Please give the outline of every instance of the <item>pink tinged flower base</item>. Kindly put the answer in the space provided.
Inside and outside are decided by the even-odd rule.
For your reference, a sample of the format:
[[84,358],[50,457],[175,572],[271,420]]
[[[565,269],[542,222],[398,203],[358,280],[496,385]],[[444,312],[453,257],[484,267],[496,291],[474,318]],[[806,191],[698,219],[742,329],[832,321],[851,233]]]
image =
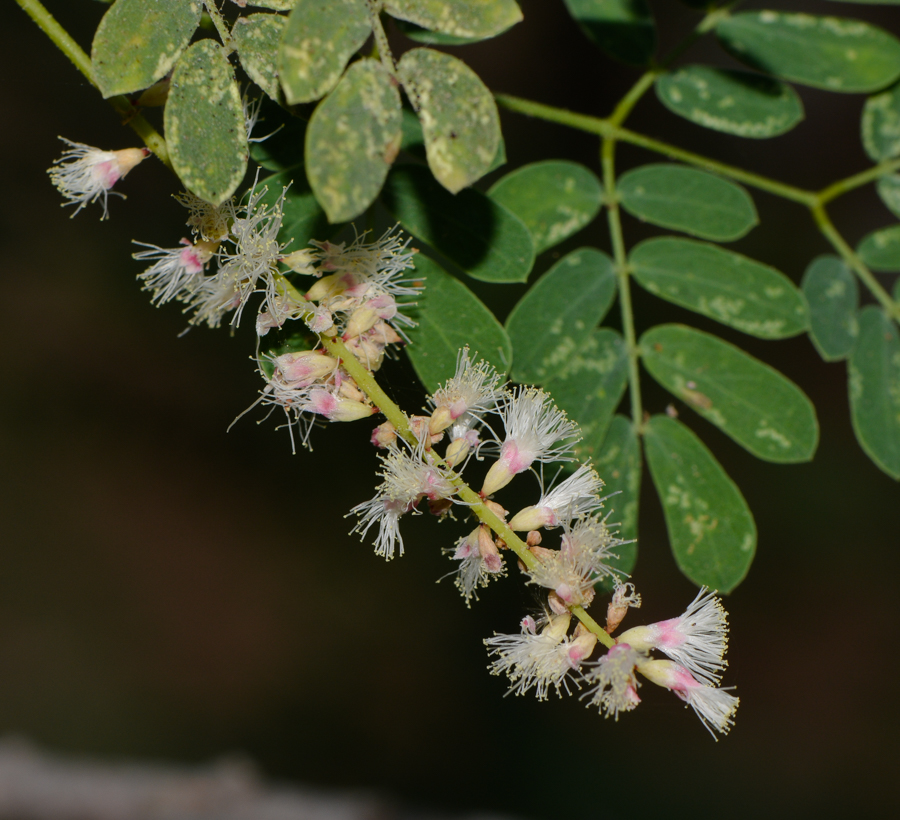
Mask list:
[[490,467],[481,491],[483,496],[490,496],[504,487],[511,481],[514,476],[528,469],[534,461],[534,453],[525,449],[521,449],[515,440],[509,439],[502,444],[500,458]]
[[324,416],[331,421],[339,421],[343,422],[357,420],[371,415],[376,411],[374,407],[349,399],[340,398],[324,389],[316,389],[310,392],[308,401],[303,409]]

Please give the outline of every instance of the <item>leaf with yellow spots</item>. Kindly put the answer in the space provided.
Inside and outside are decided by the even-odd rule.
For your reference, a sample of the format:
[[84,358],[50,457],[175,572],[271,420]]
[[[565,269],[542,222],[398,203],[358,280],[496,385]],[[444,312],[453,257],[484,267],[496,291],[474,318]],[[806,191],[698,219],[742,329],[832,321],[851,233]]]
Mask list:
[[406,92],[418,114],[422,126],[428,164],[436,179],[451,193],[456,193],[475,182],[491,168],[500,140],[499,116],[492,94],[471,69],[456,57],[426,48],[418,48],[404,53],[397,67]]
[[94,36],[91,60],[95,78],[104,97],[135,92],[147,88],[167,74],[189,42],[199,23],[202,5],[200,0],[171,0],[166,3],[149,3],[144,0],[118,0],[105,14]]
[[731,592],[746,576],[755,554],[757,534],[753,516],[738,487],[696,435],[680,421],[658,414],[648,421],[644,429],[644,447],[650,473],[661,501],[674,557],[681,571],[692,581],[723,593]]
[[305,150],[307,175],[316,197],[333,223],[348,221],[362,213],[378,195],[400,146],[401,138],[401,103],[399,93],[390,76],[379,62],[364,58],[350,67],[338,85],[316,109],[307,128]]

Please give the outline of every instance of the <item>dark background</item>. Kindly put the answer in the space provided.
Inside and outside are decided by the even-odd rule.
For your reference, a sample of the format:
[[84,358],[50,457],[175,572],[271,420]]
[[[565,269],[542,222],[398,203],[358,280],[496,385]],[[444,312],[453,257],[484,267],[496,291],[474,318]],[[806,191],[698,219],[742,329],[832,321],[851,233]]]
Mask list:
[[[227,426],[256,396],[252,333],[196,329],[178,339],[186,322],[175,305],[155,311],[135,283],[132,238],[171,247],[185,231],[174,178],[151,158],[117,186],[129,200],[111,199],[108,223],[94,205],[70,221],[44,171],[63,149],[56,135],[110,149],[138,144],[105,103],[14,3],[2,9],[0,169],[0,326],[5,354],[0,361],[0,533],[0,733],[24,735],[52,749],[100,757],[197,761],[232,752],[248,755],[271,777],[342,789],[371,788],[404,802],[446,811],[496,810],[523,816],[864,816],[894,805],[898,750],[898,488],[862,454],[850,431],[845,364],[824,365],[805,337],[771,344],[742,336],[634,290],[639,332],[659,321],[686,321],[735,341],[797,381],[816,403],[822,430],[819,451],[810,465],[779,466],[758,461],[683,406],[681,418],[703,438],[744,491],[759,526],[759,553],[747,579],[726,601],[733,623],[727,684],[737,686],[742,701],[733,733],[717,744],[671,694],[645,684],[641,708],[613,723],[569,700],[504,699],[505,682],[487,675],[483,637],[514,630],[532,596],[514,579],[494,586],[468,611],[450,583],[433,584],[449,567],[439,548],[450,546],[462,528],[421,517],[407,522],[407,556],[388,565],[352,535],[345,511],[373,494],[375,459],[366,422],[314,433],[314,452],[291,455],[287,434],[248,416],[226,434]],[[493,89],[603,116],[638,75],[608,60],[583,37],[559,2],[524,1],[525,22],[495,41],[455,50]],[[628,122],[632,128],[802,186],[816,188],[868,166],[857,132],[863,97],[800,89],[808,119],[786,136],[760,142],[713,134],[673,116],[649,94]],[[778,267],[798,283],[807,262],[829,249],[803,208],[753,191],[763,224],[731,248]],[[646,604],[633,624],[674,616],[695,594],[669,554],[659,503],[645,479],[635,580]],[[540,158],[571,158],[598,170],[596,139],[504,112],[509,169]],[[851,243],[893,219],[869,187],[836,201],[831,213]],[[46,3],[86,49],[105,6],[85,0]],[[863,17],[900,34],[900,8],[799,1],[791,9]],[[696,18],[677,2],[656,2],[663,43],[677,42]],[[397,364],[384,377],[409,411],[424,400],[407,369]],[[591,243],[609,249],[600,219],[556,251]],[[686,61],[732,64],[710,39],[689,52]],[[521,295],[514,287],[481,290],[502,316]],[[660,413],[672,399],[645,379],[647,410]],[[656,158],[621,145],[620,169]],[[652,232],[626,216],[628,245]],[[554,261],[550,252],[538,260],[535,276]]]

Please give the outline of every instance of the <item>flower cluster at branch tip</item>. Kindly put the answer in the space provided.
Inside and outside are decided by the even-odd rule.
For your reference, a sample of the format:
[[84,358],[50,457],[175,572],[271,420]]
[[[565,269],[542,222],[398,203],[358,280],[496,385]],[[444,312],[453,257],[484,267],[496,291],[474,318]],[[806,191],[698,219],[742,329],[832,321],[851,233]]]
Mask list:
[[[493,365],[461,349],[453,376],[433,391],[423,415],[406,416],[373,403],[381,394],[373,380],[391,346],[404,342],[404,329],[415,325],[406,312],[424,284],[410,272],[416,251],[397,232],[389,231],[372,243],[358,235],[350,242],[316,241],[290,252],[282,230],[286,187],[277,196],[255,183],[241,201],[214,206],[186,193],[177,198],[188,210],[192,237],[171,250],[148,244],[135,257],[153,264],[138,277],[156,305],[175,300],[184,303],[193,323],[218,327],[227,315],[235,328],[253,295],[260,294],[255,326],[259,342],[274,330],[278,340],[256,356],[265,383],[255,404],[284,410],[289,428],[307,446],[315,420],[355,421],[384,410],[389,418],[374,429],[370,441],[381,450],[381,481],[373,497],[349,511],[358,518],[354,531],[365,539],[374,530],[375,554],[389,560],[404,553],[401,518],[426,511],[444,519],[454,508],[479,520],[444,551],[455,564],[454,583],[469,606],[480,590],[508,573],[511,549],[527,582],[542,590],[541,615],[522,619],[519,633],[487,638],[491,673],[509,677],[509,694],[535,693],[539,700],[583,688],[582,698],[615,719],[639,705],[640,677],[670,690],[692,707],[711,733],[729,731],[739,699],[717,685],[726,664],[727,618],[720,600],[704,587],[681,617],[629,629],[612,639],[629,609],[641,607],[641,599],[622,571],[616,549],[625,544],[604,513],[603,480],[589,463],[576,465],[567,477],[544,484],[543,466],[574,461],[580,430],[545,390],[529,386],[509,387]],[[511,516],[493,497],[528,470],[538,477],[540,498]],[[585,613],[603,584],[613,589],[603,629]],[[492,458],[479,494],[463,482],[462,474],[472,462]],[[558,548],[548,547],[543,538],[558,530]],[[590,659],[600,643],[610,649],[596,661]],[[303,276],[316,278],[309,286],[301,286]],[[650,656],[655,650],[667,656],[665,660]]]
[[101,220],[108,218],[108,194],[113,193],[124,198],[124,194],[111,190],[114,184],[150,154],[146,148],[131,148],[114,151],[106,151],[60,137],[69,147],[48,171],[52,182],[67,200],[64,205],[78,204],[73,217],[87,204],[102,199],[103,209]]

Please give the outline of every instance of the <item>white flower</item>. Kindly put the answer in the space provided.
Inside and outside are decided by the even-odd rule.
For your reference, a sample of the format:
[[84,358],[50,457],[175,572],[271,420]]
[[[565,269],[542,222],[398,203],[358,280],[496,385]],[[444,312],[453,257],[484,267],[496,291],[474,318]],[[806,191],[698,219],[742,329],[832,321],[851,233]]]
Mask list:
[[219,242],[225,239],[228,235],[231,223],[236,217],[233,201],[230,199],[217,207],[188,191],[173,195],[177,202],[190,211],[187,222],[195,235],[199,235],[204,241]]
[[247,194],[238,216],[232,222],[230,234],[235,250],[230,251],[223,247],[219,253],[219,270],[216,276],[231,283],[234,290],[238,295],[238,302],[232,324],[238,326],[243,308],[252,293],[259,291],[265,292],[267,305],[270,313],[277,311],[277,299],[283,295],[278,287],[277,264],[285,245],[279,244],[278,235],[282,227],[284,198],[288,188],[283,189],[281,194],[272,206],[261,202],[268,189],[264,187],[258,191],[255,186]]
[[307,299],[318,303],[334,314],[334,323],[345,338],[353,338],[365,332],[379,321],[388,321],[395,327],[401,325],[412,326],[416,323],[401,311],[413,304],[403,298],[417,295],[421,289],[421,281],[403,278],[403,271],[413,267],[412,258],[416,250],[406,251],[409,241],[388,230],[377,242],[367,243],[363,241],[365,235],[359,236],[349,245],[313,241],[309,244],[319,249],[313,253],[319,272],[331,272],[312,286],[306,294]]
[[639,672],[652,682],[669,689],[690,705],[715,740],[714,730],[727,735],[733,724],[733,717],[739,704],[739,698],[732,695],[725,689],[712,687],[696,680],[687,669],[670,660],[649,660],[638,663],[637,668]]
[[536,505],[523,509],[513,517],[509,524],[514,531],[529,531],[545,527],[552,528],[560,526],[563,520],[569,520],[575,517],[592,514],[602,507],[602,501],[597,494],[604,484],[596,472],[590,465],[581,465],[575,473],[548,492],[544,493]]
[[630,608],[641,608],[641,595],[637,594],[633,583],[624,583],[616,577],[613,596],[607,608],[606,631],[611,635],[619,626]]
[[606,717],[613,716],[616,721],[620,712],[631,711],[639,704],[640,700],[637,691],[639,685],[635,675],[635,667],[638,662],[646,659],[646,655],[636,650],[627,644],[620,642],[609,649],[608,653],[600,658],[583,673],[583,680],[591,687],[581,698],[589,698],[589,705],[597,706]]
[[529,582],[553,590],[566,606],[587,605],[593,599],[595,582],[614,572],[606,562],[609,558],[616,557],[610,553],[610,549],[619,543],[609,532],[603,521],[593,517],[584,517],[577,520],[573,526],[566,522],[560,550],[541,549],[537,556],[537,565],[526,570],[530,577]]
[[68,201],[63,205],[78,204],[73,216],[87,204],[102,198],[103,212],[101,219],[108,218],[107,201],[112,186],[151,153],[146,149],[125,149],[117,151],[106,151],[60,137],[69,147],[48,171],[52,182]]
[[433,434],[458,422],[472,424],[486,413],[493,410],[504,395],[504,389],[501,383],[501,377],[492,365],[482,360],[475,364],[470,360],[468,346],[458,352],[455,375],[435,391],[428,403],[435,408],[431,426]]
[[379,526],[379,534],[376,540],[376,553],[390,560],[397,549],[403,556],[403,541],[399,531],[399,517],[415,508],[423,497],[431,501],[450,498],[456,493],[456,489],[443,470],[425,462],[421,445],[413,454],[398,447],[391,448],[387,456],[381,456],[382,466],[380,473],[383,479],[375,497],[354,507],[350,513],[358,515],[360,519],[353,532],[359,532],[364,539],[369,529],[377,522]]
[[639,626],[628,630],[620,636],[620,640],[642,650],[658,649],[687,669],[697,678],[705,683],[717,684],[721,677],[720,673],[728,663],[723,660],[727,645],[727,614],[720,599],[703,586],[682,616],[645,626]]
[[502,559],[488,528],[482,525],[466,536],[459,539],[454,548],[450,549],[453,559],[460,562],[458,570],[453,573],[456,577],[454,583],[465,599],[466,605],[470,606],[472,598],[478,599],[477,589],[486,587],[492,579],[506,576],[506,564]]
[[193,311],[194,315],[190,318],[190,323],[196,325],[205,323],[210,328],[218,328],[225,314],[242,304],[243,293],[234,277],[223,277],[218,274],[202,277],[195,285],[191,293],[185,295],[184,300],[187,304],[185,312]]
[[552,686],[561,697],[561,690],[569,691],[569,682],[578,683],[570,675],[590,653],[596,644],[596,637],[584,630],[577,630],[571,638],[566,636],[571,616],[567,613],[552,616],[539,633],[537,623],[529,616],[521,621],[521,633],[517,635],[497,635],[483,642],[490,648],[489,654],[498,657],[488,668],[493,675],[506,674],[512,683],[507,693],[522,695],[534,688],[537,700],[545,700]]
[[491,466],[482,489],[482,495],[489,496],[508,484],[513,476],[526,470],[535,462],[572,461],[570,453],[579,436],[579,429],[553,401],[549,394],[542,390],[531,387],[521,387],[515,392],[507,395],[499,410],[503,420],[506,437],[501,446],[499,459]]
[[152,303],[160,305],[174,298],[183,298],[191,293],[215,251],[217,243],[203,241],[193,244],[184,238],[181,248],[164,249],[154,245],[138,242],[134,243],[151,249],[133,254],[135,260],[155,260],[154,264],[137,277],[143,281],[143,289],[153,292]]

